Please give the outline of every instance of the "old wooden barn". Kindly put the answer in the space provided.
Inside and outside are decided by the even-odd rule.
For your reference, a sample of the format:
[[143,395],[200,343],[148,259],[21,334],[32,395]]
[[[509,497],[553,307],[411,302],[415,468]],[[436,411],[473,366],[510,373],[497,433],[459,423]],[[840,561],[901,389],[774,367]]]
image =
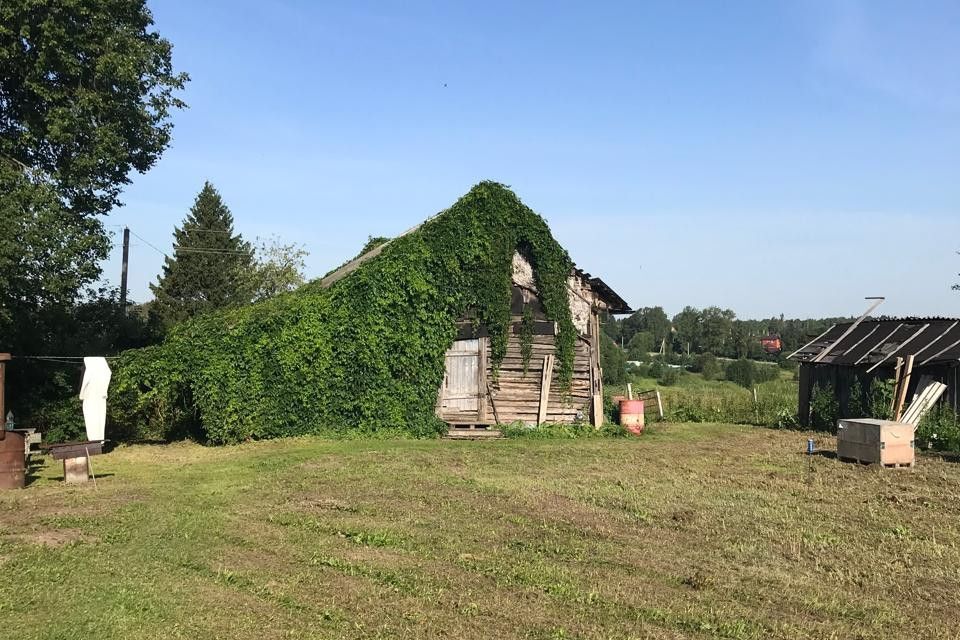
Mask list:
[[[438,395],[436,410],[438,416],[454,428],[484,428],[492,425],[519,422],[527,424],[588,422],[598,427],[603,423],[602,378],[600,363],[600,315],[632,313],[627,302],[599,278],[574,267],[567,281],[569,304],[577,335],[572,384],[568,390],[557,384],[555,366],[557,325],[547,319],[539,300],[531,265],[518,252],[513,256],[512,327],[506,354],[496,375],[491,364],[491,345],[486,329],[465,316],[458,323],[458,336],[446,354],[446,373]],[[323,279],[320,285],[325,287],[348,275],[362,264],[380,254],[389,243],[385,243],[360,256]],[[529,359],[524,358],[521,343],[525,313],[532,338]],[[402,234],[415,232],[421,225]]]
[[952,318],[888,318],[836,324],[790,356],[800,362],[798,416],[802,425],[810,425],[812,393],[817,386],[835,391],[841,415],[852,415],[850,406],[851,392],[854,388],[867,389],[873,379],[893,379],[899,366],[912,357],[912,367],[904,395],[909,398],[931,380],[945,384],[947,389],[940,401],[958,409],[958,370],[960,363],[960,320]]

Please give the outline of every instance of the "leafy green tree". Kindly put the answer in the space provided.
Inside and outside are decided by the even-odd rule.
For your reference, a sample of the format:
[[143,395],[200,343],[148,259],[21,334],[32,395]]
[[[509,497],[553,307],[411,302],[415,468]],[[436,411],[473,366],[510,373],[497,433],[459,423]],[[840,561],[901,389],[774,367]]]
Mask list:
[[610,338],[615,344],[620,345],[623,337],[623,322],[619,320],[614,316],[605,312],[601,312],[600,321],[601,331]]
[[164,331],[173,325],[208,311],[247,304],[253,299],[254,291],[252,280],[254,252],[249,243],[245,242],[240,234],[234,234],[232,215],[213,185],[208,182],[203,187],[182,226],[174,231],[174,254],[167,257],[157,284],[150,286],[156,299],[150,309],[151,323]]
[[695,308],[687,305],[681,312],[674,317],[673,322],[673,327],[675,331],[675,342],[678,352],[685,352],[689,349],[691,353],[699,351],[702,333],[702,320],[700,311]]
[[661,306],[641,308],[622,322],[624,338],[628,343],[637,332],[647,332],[651,334],[657,350],[663,339],[670,339],[671,321]]
[[638,361],[645,361],[649,359],[649,354],[655,350],[654,339],[654,335],[646,331],[635,333],[627,345],[627,356],[629,360]]
[[109,244],[99,219],[74,215],[63,206],[55,190],[48,184],[32,182],[23,172],[0,159],[0,255],[0,350],[43,349],[43,335],[36,330],[44,322],[38,317],[47,313],[61,313],[78,300],[85,285],[96,279],[100,272],[98,264],[108,254]]
[[70,313],[68,307],[81,299],[85,287],[96,280],[111,243],[98,217],[115,206],[131,171],[147,171],[170,143],[170,111],[184,105],[173,95],[185,85],[187,75],[173,72],[170,44],[151,29],[152,19],[142,0],[61,1],[3,0],[0,4],[0,229],[0,349],[44,351],[45,339],[38,328],[47,324],[38,320],[38,315]]
[[735,314],[731,309],[723,310],[718,307],[714,306],[705,308],[700,314],[701,334],[698,346],[699,350],[708,351],[715,353],[726,353],[732,344],[732,331]]
[[251,285],[254,301],[260,301],[295,289],[305,283],[304,270],[305,266],[304,259],[307,255],[307,251],[297,244],[282,244],[276,237],[266,241],[260,241],[255,251],[255,259],[252,264]]
[[624,382],[626,377],[626,358],[623,349],[605,334],[602,334],[600,348],[601,366],[603,373],[603,382],[609,384],[620,384]]
[[53,186],[70,211],[82,215],[105,213],[119,203],[118,196],[132,170],[143,172],[150,168],[169,144],[171,131],[170,110],[185,106],[174,94],[188,81],[186,74],[173,72],[170,43],[152,30],[153,19],[143,0],[59,1],[3,0],[0,7],[0,155],[37,173],[36,179]]

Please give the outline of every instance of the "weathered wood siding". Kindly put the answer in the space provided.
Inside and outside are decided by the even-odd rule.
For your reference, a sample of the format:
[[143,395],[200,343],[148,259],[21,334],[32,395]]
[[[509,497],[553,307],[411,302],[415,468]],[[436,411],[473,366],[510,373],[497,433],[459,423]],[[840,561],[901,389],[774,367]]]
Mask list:
[[[556,356],[555,344],[557,324],[548,320],[535,291],[515,283],[511,299],[512,325],[505,356],[495,377],[493,370],[491,348],[486,327],[475,323],[470,313],[460,320],[458,337],[447,354],[445,382],[438,393],[437,415],[450,424],[505,424],[518,421],[531,425],[538,424],[545,359],[549,355]],[[560,367],[558,362],[553,366],[544,422],[571,423],[578,420],[599,425],[602,420],[602,386],[597,337],[600,331],[597,312],[579,292],[575,294],[578,302],[587,302],[585,317],[578,327],[572,383],[569,389],[562,388],[557,380]],[[533,314],[532,353],[525,372],[520,337],[524,311]],[[475,373],[483,370],[484,376],[478,375],[476,388],[469,384]],[[479,347],[479,356],[469,356]]]
[[[556,355],[554,336],[533,335],[532,354],[525,374],[519,337],[511,336],[506,356],[501,364],[498,377],[494,380],[488,353],[487,377],[490,382],[490,395],[486,397],[488,419],[496,415],[501,423],[519,421],[530,425],[537,424],[544,359],[545,355]],[[590,372],[590,344],[584,336],[577,340],[572,384],[568,392],[562,390],[556,380],[560,365],[554,367],[545,422],[575,422],[579,411],[584,422],[590,422],[591,377]]]

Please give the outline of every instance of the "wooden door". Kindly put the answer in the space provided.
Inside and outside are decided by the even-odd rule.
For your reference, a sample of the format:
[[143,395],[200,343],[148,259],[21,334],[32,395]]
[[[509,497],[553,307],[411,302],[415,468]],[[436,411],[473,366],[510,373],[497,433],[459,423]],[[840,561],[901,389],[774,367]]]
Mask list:
[[481,416],[481,404],[484,398],[482,390],[485,379],[485,367],[483,363],[483,348],[485,340],[480,339],[457,340],[447,352],[445,360],[446,369],[438,408],[440,417],[447,422],[478,422]]

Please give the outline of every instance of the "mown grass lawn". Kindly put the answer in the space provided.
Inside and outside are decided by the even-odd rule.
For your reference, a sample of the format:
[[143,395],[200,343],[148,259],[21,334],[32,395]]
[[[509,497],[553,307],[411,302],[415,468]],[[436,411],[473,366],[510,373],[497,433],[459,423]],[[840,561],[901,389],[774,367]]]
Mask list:
[[290,439],[214,449],[188,444],[122,447],[94,460],[98,484],[63,486],[60,467],[48,460],[27,490],[0,493],[0,636],[7,638],[650,638],[956,637],[960,615],[960,464],[925,457],[914,471],[881,471],[802,454],[808,434],[733,426],[669,425],[639,439],[521,440],[483,442]]

